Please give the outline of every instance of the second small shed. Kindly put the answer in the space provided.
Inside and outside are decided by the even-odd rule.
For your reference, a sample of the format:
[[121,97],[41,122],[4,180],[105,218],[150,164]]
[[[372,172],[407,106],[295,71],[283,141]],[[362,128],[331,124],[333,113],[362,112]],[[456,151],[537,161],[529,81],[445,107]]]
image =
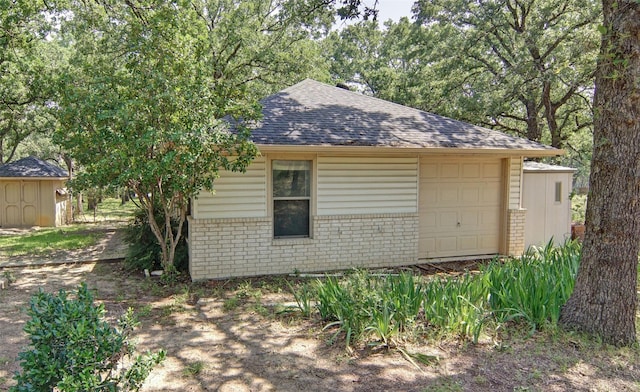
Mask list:
[[0,166],[0,227],[29,227],[33,226],[54,227],[66,224],[67,209],[69,204],[65,186],[69,176],[64,169],[35,157],[28,157]]
[[526,161],[523,166],[523,206],[526,210],[525,229],[525,247],[546,245],[552,238],[556,245],[561,244],[571,236],[571,202],[570,197],[572,190],[572,180],[575,169],[566,167]]

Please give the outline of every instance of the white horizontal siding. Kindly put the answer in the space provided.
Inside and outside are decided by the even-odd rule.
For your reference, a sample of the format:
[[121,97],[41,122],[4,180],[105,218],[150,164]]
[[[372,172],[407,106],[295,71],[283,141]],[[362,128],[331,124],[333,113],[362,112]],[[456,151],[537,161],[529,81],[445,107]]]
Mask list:
[[347,157],[317,157],[317,215],[324,215],[399,213],[417,213],[417,169],[418,161],[417,157],[396,158],[390,157],[379,158]]
[[522,158],[510,158],[509,175],[509,209],[516,209],[520,208],[521,204],[521,198],[522,170],[523,162]]
[[192,216],[197,219],[236,218],[244,218],[263,217],[267,216],[266,165],[265,157],[258,157],[250,164],[245,173],[221,171],[219,178],[214,181],[214,193],[206,192],[201,192],[198,198],[192,203]]

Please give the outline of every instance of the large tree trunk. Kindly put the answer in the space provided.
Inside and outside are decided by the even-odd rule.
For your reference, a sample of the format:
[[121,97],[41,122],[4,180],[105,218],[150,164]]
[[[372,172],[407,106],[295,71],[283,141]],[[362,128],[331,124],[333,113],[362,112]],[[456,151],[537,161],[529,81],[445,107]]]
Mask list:
[[636,0],[603,0],[604,22],[606,32],[603,36],[601,53],[596,77],[594,136],[594,150],[591,168],[590,188],[586,219],[586,233],[581,264],[573,293],[561,312],[560,323],[567,327],[599,335],[607,342],[619,345],[632,344],[636,339],[635,321],[637,301],[637,269],[640,238],[640,3]]

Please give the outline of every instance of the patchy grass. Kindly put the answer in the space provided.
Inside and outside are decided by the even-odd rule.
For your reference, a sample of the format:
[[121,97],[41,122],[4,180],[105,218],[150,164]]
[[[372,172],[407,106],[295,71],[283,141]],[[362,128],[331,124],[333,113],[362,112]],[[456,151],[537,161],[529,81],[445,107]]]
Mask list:
[[75,225],[62,228],[47,228],[24,234],[0,236],[0,255],[13,256],[20,256],[30,254],[37,255],[62,250],[74,250],[92,246],[96,244],[101,237],[102,233],[88,232],[86,227],[81,225]]
[[135,204],[132,201],[122,204],[120,199],[114,198],[105,198],[102,202],[97,205],[96,210],[89,210],[86,203],[86,199],[83,207],[84,213],[76,217],[76,222],[83,223],[114,222],[128,222],[133,216],[134,212],[137,208]]

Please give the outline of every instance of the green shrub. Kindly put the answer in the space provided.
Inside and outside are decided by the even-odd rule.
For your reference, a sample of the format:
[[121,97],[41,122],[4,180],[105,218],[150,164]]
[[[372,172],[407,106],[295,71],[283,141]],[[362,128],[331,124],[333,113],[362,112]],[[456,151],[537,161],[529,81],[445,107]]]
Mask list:
[[[128,268],[136,270],[142,270],[146,269],[153,270],[163,269],[160,262],[161,256],[161,249],[159,244],[149,225],[148,216],[145,210],[139,208],[134,213],[134,219],[130,222],[125,231],[125,242],[129,245],[127,257],[125,259],[125,263]],[[182,235],[176,249],[174,264],[177,271],[186,271],[188,267],[188,252],[186,242],[186,237],[188,232],[187,223],[185,220],[182,230]],[[155,217],[158,222],[164,222],[164,214],[161,208],[155,208]],[[178,223],[173,220],[172,225],[173,231],[177,230]]]
[[[94,305],[92,294],[84,283],[79,288],[75,299],[70,299],[63,289],[56,295],[40,291],[31,298],[28,314],[30,318],[24,328],[30,341],[28,350],[21,352],[18,357],[22,370],[14,375],[18,385],[11,388],[11,392],[56,390],[63,391],[135,391],[139,389],[153,367],[164,359],[165,354],[162,350],[154,354],[149,353],[132,358],[135,348],[130,339],[130,335],[136,325],[131,308],[118,322],[118,327],[112,327],[104,319],[105,311],[103,305]],[[129,367],[122,366],[124,358],[131,359]]]

